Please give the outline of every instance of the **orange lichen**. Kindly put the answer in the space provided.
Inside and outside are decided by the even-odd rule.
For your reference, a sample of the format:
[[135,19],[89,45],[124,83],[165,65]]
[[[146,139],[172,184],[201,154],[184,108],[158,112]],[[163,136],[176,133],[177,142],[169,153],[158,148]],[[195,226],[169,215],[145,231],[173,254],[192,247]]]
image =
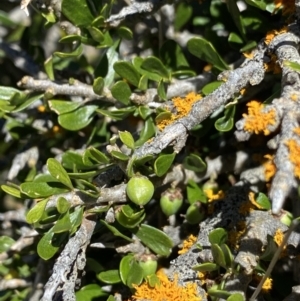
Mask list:
[[252,211],[256,209],[263,209],[265,208],[260,205],[260,203],[259,205],[255,199],[255,195],[254,192],[250,191],[248,195],[248,201],[246,201],[241,204],[239,208],[239,213],[242,215],[247,215]]
[[282,72],[282,70],[279,64],[278,63],[277,56],[275,54],[271,54],[270,59],[271,60],[267,63],[264,63],[264,70],[267,72],[273,72],[274,74],[278,74]]
[[282,8],[282,14],[284,15],[288,15],[294,13],[295,9],[295,1],[293,0],[276,0],[274,1],[275,5],[275,11],[280,10],[278,9]]
[[272,288],[272,284],[273,280],[272,279],[268,277],[265,281],[262,287],[262,290],[264,293],[268,293]]
[[206,272],[199,272],[198,271],[197,276],[201,282],[201,284],[202,286],[205,282],[206,284],[207,274]]
[[246,228],[246,224],[244,221],[240,221],[239,223],[238,221],[236,228],[228,232],[228,243],[230,247],[236,249],[234,250],[238,250],[241,237],[244,235],[247,229]]
[[[283,33],[287,32],[288,27],[286,26],[281,29],[277,31],[278,30],[272,30],[268,32],[267,33],[266,38],[265,36],[265,41],[264,41],[266,45],[270,45],[269,44],[273,39],[276,36]],[[286,0],[282,0],[284,1]]]
[[46,107],[43,105],[41,105],[37,107],[37,109],[40,113],[44,113],[46,111]]
[[275,166],[273,159],[274,161],[274,155],[272,155],[268,154],[263,157],[266,159],[268,159],[263,163],[265,178],[267,183],[268,182],[269,182],[271,178],[275,175],[277,169],[276,168],[276,164]]
[[291,100],[296,101],[297,101],[298,97],[299,96],[295,93],[294,93],[290,96]]
[[185,116],[189,113],[192,108],[193,104],[202,98],[200,94],[196,94],[195,92],[189,92],[184,98],[180,97],[176,97],[172,99],[174,107],[176,110],[176,114],[172,114],[168,117],[158,121],[157,126],[159,130],[163,130],[164,128],[172,123],[178,119],[179,119]]
[[262,112],[265,106],[261,103],[255,100],[253,100],[248,103],[247,102],[248,110],[248,114],[243,114],[244,120],[245,118],[244,130],[249,132],[252,133],[258,134],[262,132],[265,134],[263,135],[269,135],[270,131],[267,127],[276,123],[275,119],[276,115],[276,113],[274,109],[272,109],[267,112]]
[[203,71],[207,72],[211,71],[212,67],[212,65],[210,64],[208,64],[204,66]]
[[204,192],[206,195],[208,199],[208,202],[214,202],[214,201],[223,199],[225,195],[223,191],[221,190],[220,190],[216,193],[214,193],[213,189],[205,189]]
[[254,192],[249,192],[249,200],[252,205],[258,209],[264,209],[264,207],[257,203],[256,199],[255,201],[255,196]]
[[273,238],[275,243],[279,246],[281,245],[283,241],[284,235],[282,231],[283,230],[277,229],[275,233],[274,238]]
[[290,139],[286,141],[286,144],[289,149],[289,159],[294,165],[294,175],[299,178],[300,178],[300,145],[294,139]]
[[160,282],[153,287],[152,287],[146,282],[142,283],[140,286],[134,285],[133,286],[136,290],[133,296],[132,295],[133,300],[140,300],[163,301],[161,300],[168,301],[201,301],[201,297],[198,296],[197,289],[197,283],[189,283],[184,286],[180,286],[178,283],[178,275],[175,275],[173,281],[170,281],[163,271],[164,270],[159,270],[156,274]]
[[189,249],[193,246],[197,239],[197,237],[193,235],[190,235],[187,239],[183,241],[183,245],[182,249],[178,251],[178,254],[183,254],[187,253]]
[[243,52],[244,57],[248,59],[253,59],[254,55],[254,52],[252,51],[250,52]]
[[240,90],[240,94],[243,95],[246,93],[246,89],[244,88]]
[[296,127],[298,128],[294,128],[293,132],[298,135],[300,136],[300,127]]

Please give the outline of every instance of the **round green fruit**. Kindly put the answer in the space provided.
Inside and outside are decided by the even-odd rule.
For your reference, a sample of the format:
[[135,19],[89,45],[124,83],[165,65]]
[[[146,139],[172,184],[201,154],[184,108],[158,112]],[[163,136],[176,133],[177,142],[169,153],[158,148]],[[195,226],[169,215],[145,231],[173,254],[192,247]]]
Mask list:
[[197,224],[201,222],[204,218],[204,213],[201,207],[201,203],[200,202],[196,202],[189,206],[186,213],[186,216],[185,216],[188,223],[193,224]]
[[163,193],[160,199],[160,206],[164,214],[169,217],[170,216],[176,214],[182,205],[183,201],[183,197],[179,189],[168,189],[167,191]]
[[151,199],[154,193],[154,187],[152,183],[147,177],[141,176],[135,176],[130,179],[127,185],[126,189],[127,195],[132,202],[138,205],[144,205],[148,203]]
[[144,255],[142,259],[139,261],[138,262],[139,266],[143,269],[143,276],[144,278],[150,275],[152,275],[156,273],[157,267],[158,265],[156,257],[153,255]]

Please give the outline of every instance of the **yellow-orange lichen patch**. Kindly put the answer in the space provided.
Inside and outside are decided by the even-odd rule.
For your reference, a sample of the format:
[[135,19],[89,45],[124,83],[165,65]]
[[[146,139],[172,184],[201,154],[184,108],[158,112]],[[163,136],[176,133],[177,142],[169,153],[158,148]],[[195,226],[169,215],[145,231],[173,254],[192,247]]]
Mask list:
[[257,203],[256,199],[255,201],[255,196],[254,192],[249,192],[249,200],[252,205],[258,209],[264,209],[264,207]]
[[272,288],[272,284],[273,280],[272,279],[268,277],[265,281],[262,287],[262,290],[264,293],[268,293]]
[[252,51],[250,52],[243,52],[244,57],[248,59],[253,59],[254,55],[254,52]]
[[220,190],[216,193],[214,193],[213,189],[205,189],[204,192],[206,195],[208,199],[208,202],[212,202],[223,199],[225,195],[223,191],[221,190]]
[[282,14],[284,15],[288,15],[294,13],[295,9],[295,1],[293,0],[276,0],[274,1],[275,5],[275,11],[280,10],[278,9],[282,8]]
[[244,120],[245,118],[244,130],[254,134],[264,133],[264,135],[269,135],[270,133],[270,129],[269,131],[268,126],[273,125],[277,122],[275,121],[276,115],[275,109],[271,109],[267,112],[262,112],[265,106],[261,103],[255,100],[253,100],[248,103],[247,102],[248,110],[248,114],[243,114]]
[[273,237],[275,243],[279,246],[281,245],[283,241],[284,235],[281,229],[277,229],[274,235],[274,239]]
[[290,139],[286,141],[286,144],[289,150],[289,160],[293,163],[294,167],[294,175],[299,178],[300,178],[300,145],[294,139]]
[[156,274],[160,282],[153,287],[151,287],[147,281],[143,283],[139,286],[133,285],[136,291],[132,297],[133,300],[137,300],[166,301],[201,301],[201,297],[198,296],[197,289],[197,283],[189,283],[184,286],[180,286],[178,283],[178,275],[175,275],[173,281],[170,281],[163,271],[164,270],[159,270]]
[[295,93],[294,93],[290,95],[291,100],[296,101],[297,101],[298,97],[299,96]]
[[246,230],[246,225],[245,221],[239,221],[237,224],[236,228],[228,232],[228,243],[230,247],[236,249],[234,250],[238,250],[241,237],[245,234]]
[[[268,32],[267,33],[265,39],[265,41],[264,41],[266,45],[270,45],[269,44],[274,38],[276,36],[283,33],[287,32],[288,27],[286,26],[284,27],[279,30],[272,30]],[[284,1],[286,0],[282,0]]]
[[176,110],[176,114],[171,114],[169,118],[161,119],[158,123],[157,121],[157,126],[159,130],[163,130],[164,128],[172,123],[178,119],[179,119],[185,116],[189,113],[192,108],[193,104],[202,98],[201,95],[194,92],[189,92],[184,98],[180,97],[176,97],[172,99],[174,107]]
[[282,70],[278,63],[277,58],[278,57],[274,54],[271,54],[270,59],[271,60],[267,63],[264,63],[264,70],[267,72],[274,72],[272,73],[277,74],[281,73]]
[[263,157],[267,160],[263,163],[264,171],[264,173],[266,182],[269,182],[271,178],[275,175],[277,169],[276,168],[276,164],[275,166],[273,159],[274,161],[274,155],[273,155],[268,154]]
[[183,254],[187,253],[189,249],[193,246],[197,239],[197,237],[193,235],[190,235],[187,239],[183,241],[183,245],[182,249],[178,251],[178,254]]
[[298,128],[294,128],[293,132],[298,135],[300,136],[300,127],[296,127]]

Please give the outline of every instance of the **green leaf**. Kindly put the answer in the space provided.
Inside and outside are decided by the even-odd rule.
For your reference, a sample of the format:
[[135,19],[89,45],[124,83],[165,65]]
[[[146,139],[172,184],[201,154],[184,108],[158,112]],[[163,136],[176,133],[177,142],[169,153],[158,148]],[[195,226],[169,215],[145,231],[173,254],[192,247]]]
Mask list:
[[121,152],[117,151],[111,151],[111,153],[110,154],[115,158],[122,161],[127,161],[131,158],[130,157],[126,155]]
[[260,9],[265,11],[266,9],[266,2],[259,0],[245,0],[246,3],[252,6]]
[[[139,57],[135,57],[133,60],[133,64],[137,71],[144,76],[151,80],[158,82],[162,79],[160,75],[149,71],[142,68],[141,65],[143,64],[144,60],[143,58]],[[146,81],[146,79],[143,80]]]
[[97,112],[105,116],[110,117],[113,119],[118,120],[122,120],[124,119],[133,112],[134,112],[136,108],[134,106],[130,106],[132,107],[129,107],[117,110],[112,111],[108,110],[98,109]]
[[227,301],[245,301],[245,299],[242,294],[238,293],[235,293],[231,295],[227,298]]
[[188,41],[187,46],[188,50],[194,55],[199,58],[211,64],[216,68],[222,71],[229,69],[229,67],[228,66],[217,52],[213,45],[208,41],[203,38],[202,38],[196,37],[198,38],[193,38]]
[[214,260],[215,263],[224,268],[226,268],[226,263],[224,254],[220,246],[216,244],[212,244],[211,247],[211,249]]
[[85,127],[92,121],[94,114],[94,113],[98,107],[99,106],[91,105],[86,105],[88,106],[81,107],[71,112],[59,115],[58,120],[59,124],[64,128],[71,131],[77,131],[84,128]]
[[96,277],[101,281],[108,284],[114,284],[122,282],[119,274],[119,270],[117,269],[115,270],[110,270],[102,272],[99,273]]
[[242,48],[241,47],[240,52],[245,52],[250,51],[256,47],[257,46],[257,42],[255,41],[248,41],[246,45]]
[[104,79],[101,77],[99,77],[95,79],[93,85],[93,90],[95,94],[102,95],[103,89],[105,85]]
[[52,229],[53,232],[56,233],[60,233],[68,231],[70,231],[72,227],[72,224],[71,224],[69,211],[66,211],[63,215],[62,213]]
[[127,277],[126,282],[127,286],[128,286],[131,288],[133,288],[133,284],[138,285],[140,285],[142,282],[144,273],[142,267],[134,260],[133,262],[132,260],[130,267],[131,267],[130,272]]
[[139,89],[145,91],[143,90],[147,90],[148,86],[148,77],[146,75],[142,75],[140,79],[140,81],[138,87]]
[[83,51],[83,47],[82,44],[79,44],[76,48],[76,49],[71,52],[67,53],[63,52],[55,52],[52,54],[60,58],[73,58],[77,57],[81,55]]
[[163,100],[167,100],[167,96],[164,82],[162,81],[164,80],[160,80],[158,84],[157,90],[158,94],[159,97]]
[[152,117],[148,117],[150,118],[147,118],[141,131],[139,139],[135,142],[135,146],[137,147],[141,146],[151,138],[155,135],[156,131],[156,127]]
[[196,271],[203,272],[209,272],[214,271],[219,269],[219,266],[217,264],[208,262],[206,263],[205,263],[193,266],[192,269]]
[[120,37],[127,40],[132,40],[133,38],[133,34],[131,30],[127,27],[123,26],[119,27],[118,26],[117,32]]
[[200,157],[195,154],[190,154],[184,158],[184,162],[183,163],[185,168],[196,172],[202,172],[206,170],[206,164]]
[[246,31],[244,27],[239,9],[237,5],[236,0],[228,0],[227,2],[226,0],[228,10],[232,17],[234,22],[238,29],[244,40],[246,39]]
[[7,236],[0,236],[0,253],[2,253],[8,251],[10,248],[15,242],[15,240]]
[[81,40],[81,36],[80,36],[76,34],[70,34],[72,35],[67,35],[63,37],[59,40],[59,43],[67,43],[71,44],[75,42],[80,42]]
[[267,246],[265,250],[261,256],[260,257],[261,260],[267,261],[271,261],[274,255],[278,248],[277,244],[275,242],[273,237],[269,235],[267,235]]
[[118,229],[110,224],[109,224],[103,220],[100,220],[100,222],[108,228],[114,235],[122,238],[130,242],[133,242],[133,239],[130,238],[121,233]]
[[103,42],[105,38],[104,35],[98,28],[94,27],[89,27],[88,30],[93,39],[94,40],[99,43]]
[[55,80],[53,65],[53,59],[52,54],[44,63],[44,68],[47,75],[50,80],[53,81]]
[[129,99],[131,95],[131,90],[129,86],[126,82],[122,81],[119,81],[115,83],[111,89],[111,92],[114,98],[115,98],[119,101],[125,105],[127,105],[130,103]]
[[225,299],[227,299],[231,294],[231,293],[224,290],[215,289],[211,288],[210,290],[209,288],[207,292],[209,296]]
[[288,61],[284,61],[283,65],[289,67],[293,70],[299,72],[300,72],[300,64],[296,63],[297,62]]
[[101,286],[100,286],[97,284],[88,284],[80,289],[80,290],[76,292],[76,301],[92,301],[96,299],[94,298],[106,296],[108,295],[108,293],[102,290]]
[[173,162],[176,155],[176,153],[171,153],[173,154],[162,154],[155,160],[154,165],[154,171],[157,176],[160,177],[167,173]]
[[58,182],[25,182],[20,185],[21,193],[23,193],[31,198],[35,198],[34,199],[38,198],[47,197],[55,194],[59,194],[70,191],[65,187],[64,187]]
[[193,13],[193,9],[191,5],[188,4],[183,2],[184,3],[180,2],[176,9],[176,11],[174,23],[175,31],[178,31],[188,22],[191,17]]
[[53,158],[49,158],[47,161],[47,167],[51,175],[58,181],[72,190],[73,188],[72,182],[71,181],[66,171],[62,166],[57,160]]
[[66,151],[62,156],[62,164],[64,168],[72,170],[81,170],[89,169],[95,165],[94,163],[89,165],[85,165],[83,162],[83,156],[80,154],[73,151]]
[[144,224],[142,224],[134,233],[145,245],[155,253],[162,256],[169,256],[171,252],[173,245],[172,241],[165,233],[158,229],[148,225]]
[[215,81],[211,82],[205,85],[202,89],[202,93],[206,96],[210,94],[214,91],[224,83],[223,81]]
[[114,297],[113,295],[110,295],[106,301],[117,301]]
[[113,66],[116,73],[118,73],[121,77],[125,79],[132,84],[137,87],[138,87],[140,79],[140,76],[138,72],[132,64],[128,62],[124,61],[118,61]]
[[79,26],[86,26],[92,23],[94,17],[91,12],[88,5],[87,0],[63,0],[62,3],[62,7],[61,5],[62,12],[74,25]]
[[234,124],[234,118],[236,105],[231,105],[225,109],[224,116],[216,120],[215,124],[215,128],[219,131],[221,132],[225,132],[229,131],[233,128]]
[[76,102],[61,100],[49,100],[48,102],[50,109],[59,115],[62,114],[71,112],[75,110],[79,107],[81,106],[81,104],[80,102]]
[[226,268],[231,268],[233,263],[233,256],[227,244],[221,244],[220,246],[222,250],[225,260],[226,266]]
[[1,185],[1,189],[8,194],[12,195],[13,196],[18,198],[22,198],[20,189],[13,186],[5,185]]
[[95,161],[98,163],[107,164],[110,162],[110,159],[103,153],[97,149],[93,147],[90,147],[85,151],[84,156],[87,153],[89,157],[90,157]]
[[59,197],[57,200],[57,204],[56,204],[58,212],[61,214],[65,213],[66,212],[67,212],[70,207],[70,203],[63,197]]
[[123,205],[116,215],[116,219],[120,225],[121,225],[126,228],[134,228],[136,227],[142,222],[146,215],[144,209],[138,211],[136,212],[131,206],[133,205]]
[[141,65],[141,68],[147,70],[145,71],[151,72],[157,74],[161,77],[167,80],[170,80],[170,74],[169,72],[163,64],[158,58],[153,56],[150,56],[145,59],[144,60]]
[[219,245],[226,242],[228,238],[228,235],[225,229],[221,228],[217,228],[213,230],[209,233],[208,239],[209,237],[209,242],[212,244],[219,244]]
[[119,269],[120,277],[124,285],[125,284],[126,286],[128,276],[131,271],[131,266],[133,261],[135,261],[134,256],[133,254],[129,254],[125,256],[124,256],[120,262]]
[[77,229],[81,224],[83,217],[84,207],[76,207],[74,211],[75,212],[70,213],[70,220],[72,227],[70,232],[70,236],[71,235],[76,232]]
[[123,131],[119,131],[119,135],[120,139],[123,143],[124,144],[129,148],[133,150],[135,147],[134,141],[133,137],[130,132],[126,131],[122,132]]
[[241,47],[243,43],[243,41],[239,35],[233,32],[231,32],[228,38],[228,43],[229,41],[230,46],[237,50],[239,50]]
[[201,188],[197,185],[197,183],[192,180],[188,180],[187,189],[187,195],[188,201],[191,205],[192,204],[199,201],[203,203],[207,203],[207,198],[205,194]]
[[53,228],[51,228],[39,241],[37,246],[37,250],[38,254],[42,259],[47,260],[51,258],[56,254],[60,247],[60,245],[53,245],[52,243],[54,236]]
[[20,95],[21,97],[22,93],[22,92],[16,89],[11,87],[1,86],[0,87],[0,100],[9,100],[16,94]]
[[271,203],[268,197],[263,193],[259,192],[258,196],[255,199],[258,204],[264,208],[262,209],[269,210],[271,209]]
[[26,221],[30,224],[36,223],[37,222],[41,219],[44,213],[47,203],[49,199],[44,199],[36,204],[32,209],[30,209],[26,216]]

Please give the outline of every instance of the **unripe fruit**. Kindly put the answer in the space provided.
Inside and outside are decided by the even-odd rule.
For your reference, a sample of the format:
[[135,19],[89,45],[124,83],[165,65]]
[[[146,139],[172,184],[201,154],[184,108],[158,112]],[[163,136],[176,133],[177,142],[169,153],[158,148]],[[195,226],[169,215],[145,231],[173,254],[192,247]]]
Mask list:
[[127,185],[126,190],[128,196],[131,201],[138,205],[144,205],[148,203],[151,199],[154,193],[154,187],[152,183],[147,177],[141,176],[135,176],[130,179]]
[[201,203],[200,202],[196,202],[189,206],[188,210],[187,208],[186,216],[185,216],[188,223],[193,224],[197,224],[201,222],[204,218],[204,213],[201,207]]
[[147,254],[143,255],[142,256],[138,261],[139,266],[143,269],[143,276],[144,278],[150,275],[152,275],[156,273],[157,267],[157,261],[156,256],[148,254],[146,255]]
[[286,226],[290,226],[292,222],[293,218],[293,217],[292,213],[288,212],[289,211],[282,210],[282,212],[280,218],[281,223],[285,224]]
[[179,189],[171,189],[173,188],[169,189],[165,192],[162,195],[160,199],[160,206],[163,212],[166,216],[170,216],[177,213],[180,208],[182,205],[183,201],[183,197]]

